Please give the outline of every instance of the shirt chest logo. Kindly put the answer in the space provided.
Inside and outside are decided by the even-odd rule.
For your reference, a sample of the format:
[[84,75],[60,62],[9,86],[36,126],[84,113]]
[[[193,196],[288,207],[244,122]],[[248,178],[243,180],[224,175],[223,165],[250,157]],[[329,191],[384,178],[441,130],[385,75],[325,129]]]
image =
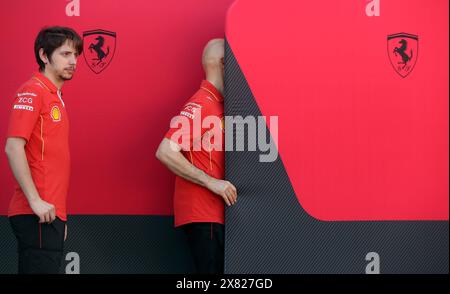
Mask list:
[[58,106],[56,106],[56,105],[52,107],[50,113],[51,119],[52,117],[53,122],[57,122],[61,121],[61,112]]

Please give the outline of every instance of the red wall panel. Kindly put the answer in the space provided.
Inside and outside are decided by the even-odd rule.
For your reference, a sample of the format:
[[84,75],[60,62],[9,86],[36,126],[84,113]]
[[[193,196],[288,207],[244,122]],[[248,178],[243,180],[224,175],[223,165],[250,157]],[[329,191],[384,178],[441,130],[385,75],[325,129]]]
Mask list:
[[[81,35],[86,31],[101,29],[116,33],[116,48],[110,64],[99,74],[95,74],[87,65],[82,55],[78,60],[77,70],[73,79],[64,85],[63,92],[71,125],[71,141],[72,170],[68,204],[68,213],[73,214],[151,214],[170,215],[172,211],[172,198],[174,179],[170,172],[155,159],[154,154],[159,143],[167,129],[171,118],[198,87],[203,76],[201,57],[203,47],[209,39],[224,36],[225,13],[232,0],[172,0],[156,1],[136,0],[130,1],[80,0],[80,16],[66,16],[66,5],[71,2],[58,0],[34,1],[21,0],[2,3],[0,11],[0,55],[3,56],[0,89],[0,147],[4,146],[9,113],[16,89],[37,69],[33,48],[35,37],[42,26],[59,25],[73,27]],[[14,184],[13,179],[4,152],[0,157],[0,214],[6,215]]]

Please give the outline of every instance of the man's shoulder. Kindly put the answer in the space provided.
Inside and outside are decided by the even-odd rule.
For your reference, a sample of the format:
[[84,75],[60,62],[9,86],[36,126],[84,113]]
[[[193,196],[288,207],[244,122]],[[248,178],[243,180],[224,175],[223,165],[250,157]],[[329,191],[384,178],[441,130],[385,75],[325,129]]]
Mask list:
[[211,107],[215,102],[214,98],[207,94],[205,94],[205,92],[200,89],[184,104],[191,104],[199,106],[197,107],[206,108]]
[[31,78],[25,82],[16,90],[17,96],[29,96],[36,97],[44,95],[45,93],[44,89],[41,83],[38,81],[32,78]]

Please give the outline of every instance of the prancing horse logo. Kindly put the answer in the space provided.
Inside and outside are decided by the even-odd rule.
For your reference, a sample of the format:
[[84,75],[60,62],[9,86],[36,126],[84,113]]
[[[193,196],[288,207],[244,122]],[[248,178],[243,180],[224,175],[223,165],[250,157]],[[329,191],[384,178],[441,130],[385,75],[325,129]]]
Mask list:
[[397,73],[404,78],[410,74],[414,67],[416,63],[418,54],[418,37],[419,36],[405,33],[401,33],[397,34],[392,34],[387,37],[388,55],[391,63]]
[[89,67],[94,73],[98,74],[101,72],[110,64],[114,54],[116,45],[116,33],[108,31],[102,30],[94,30],[90,31],[83,32],[84,49],[83,54],[87,63]]
[[93,49],[96,52],[97,56],[98,57],[94,60],[98,60],[98,63],[95,65],[99,65],[105,57],[107,57],[110,51],[110,47],[108,45],[106,54],[103,50],[103,48],[105,41],[105,40],[103,36],[98,36],[98,37],[94,39],[99,41],[96,44],[92,43],[90,44],[89,49],[91,53]]

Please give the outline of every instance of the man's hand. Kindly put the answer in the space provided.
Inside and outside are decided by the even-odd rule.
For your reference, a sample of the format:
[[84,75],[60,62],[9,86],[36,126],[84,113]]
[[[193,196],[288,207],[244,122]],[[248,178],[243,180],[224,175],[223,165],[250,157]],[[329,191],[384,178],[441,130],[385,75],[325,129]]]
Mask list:
[[29,200],[30,206],[33,211],[39,218],[39,223],[49,223],[53,222],[56,216],[55,206],[39,198],[37,199]]
[[225,202],[228,206],[234,205],[237,201],[237,191],[234,185],[230,183],[231,182],[225,180],[221,180],[210,177],[209,181],[206,183],[206,187],[211,191],[216,194],[222,197]]
[[39,222],[42,223],[46,222],[49,223],[55,219],[55,209],[54,205],[41,199],[33,180],[29,167],[25,151],[26,140],[24,138],[14,137],[9,137],[6,142],[5,151],[7,155],[11,169],[18,183],[25,195],[32,210],[39,218]]

